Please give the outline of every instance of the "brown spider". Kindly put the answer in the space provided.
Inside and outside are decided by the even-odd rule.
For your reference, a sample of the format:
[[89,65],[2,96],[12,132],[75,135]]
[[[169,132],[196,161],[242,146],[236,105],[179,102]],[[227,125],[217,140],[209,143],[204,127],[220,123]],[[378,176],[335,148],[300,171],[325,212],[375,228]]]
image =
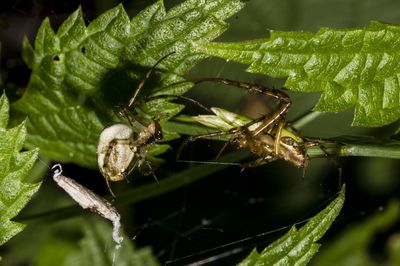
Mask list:
[[246,118],[247,122],[236,119],[234,114],[219,108],[212,108],[212,111],[224,121],[231,125],[230,129],[218,131],[201,135],[191,136],[183,143],[178,152],[178,158],[183,148],[189,142],[201,139],[228,135],[231,136],[230,141],[225,144],[224,148],[230,142],[236,143],[241,148],[246,148],[258,157],[256,160],[241,164],[242,168],[251,167],[256,167],[268,163],[277,159],[283,159],[298,167],[306,167],[309,162],[309,158],[306,152],[306,148],[312,146],[319,145],[319,143],[307,140],[301,137],[293,130],[283,129],[286,123],[285,116],[288,111],[291,104],[289,96],[282,91],[275,89],[271,89],[255,84],[226,79],[220,78],[199,79],[196,83],[211,81],[242,88],[254,92],[272,97],[280,101],[277,110],[271,114],[265,115],[253,120],[250,120]]
[[[119,181],[125,179],[136,168],[143,169],[143,165],[148,168],[157,182],[157,179],[148,160],[146,158],[146,154],[153,143],[158,140],[162,139],[163,136],[160,124],[156,120],[152,120],[146,123],[141,122],[131,111],[137,103],[137,98],[145,83],[160,62],[173,53],[170,53],[158,60],[155,64],[146,74],[138,86],[126,107],[121,109],[119,113],[120,117],[127,119],[130,125],[119,123],[114,124],[105,128],[100,134],[97,149],[97,158],[100,171],[104,177],[111,195],[115,197],[110,186],[109,181]],[[134,125],[141,129],[138,133],[133,130]]]

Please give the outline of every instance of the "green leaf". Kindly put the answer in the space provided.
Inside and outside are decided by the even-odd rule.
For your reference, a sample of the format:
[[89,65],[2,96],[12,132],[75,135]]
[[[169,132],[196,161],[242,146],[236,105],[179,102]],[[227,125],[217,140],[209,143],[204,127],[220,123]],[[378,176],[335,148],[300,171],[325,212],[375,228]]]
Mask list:
[[388,245],[389,251],[389,264],[387,265],[397,266],[395,265],[400,265],[400,235],[398,232],[390,237]]
[[120,249],[116,250],[115,245],[112,239],[112,228],[107,222],[100,219],[84,219],[81,223],[83,236],[78,243],[69,241],[61,238],[50,238],[42,245],[36,258],[35,266],[59,265],[66,266],[83,266],[90,265],[103,266],[116,265],[120,266],[129,265],[159,265],[150,248],[135,249],[129,237],[125,235]]
[[400,115],[400,88],[398,77],[400,68],[398,64],[400,55],[398,51],[400,31],[399,26],[386,24],[378,22],[371,22],[367,28],[337,30],[328,28],[321,28],[317,33],[301,32],[288,32],[270,31],[270,38],[234,43],[212,43],[198,42],[194,45],[199,52],[220,57],[249,65],[248,72],[265,74],[274,77],[287,77],[285,85],[288,89],[301,92],[323,92],[315,110],[327,112],[341,112],[355,105],[355,113],[353,125],[360,126],[383,126],[399,119]]
[[19,232],[22,231],[25,225],[11,221],[10,219],[14,218],[27,203],[33,195],[40,188],[40,183],[32,184],[23,182],[32,167],[38,156],[38,148],[30,151],[21,152],[26,135],[25,122],[11,129],[6,128],[8,123],[9,115],[9,103],[4,93],[0,99],[0,245],[2,245]]
[[394,201],[389,203],[385,211],[376,214],[362,222],[351,226],[345,230],[332,241],[332,243],[325,246],[316,258],[315,265],[322,265],[326,266],[333,265],[339,265],[344,266],[348,265],[355,266],[374,265],[368,255],[369,248],[376,234],[387,229],[398,221],[400,217],[400,205],[398,201]]
[[163,114],[166,120],[179,112],[183,107],[167,101],[175,98],[155,99],[146,104],[146,99],[162,95],[177,96],[186,92],[192,85],[187,83],[175,84],[183,80],[181,76],[202,59],[206,57],[192,50],[191,40],[209,41],[219,36],[229,25],[223,21],[242,8],[244,4],[241,0],[229,0],[203,1],[189,0],[166,12],[162,1],[158,1],[130,20],[121,4],[106,12],[86,26],[80,8],[71,15],[60,27],[56,33],[52,30],[48,19],[44,20],[36,37],[34,48],[25,39],[23,49],[23,58],[33,71],[26,91],[22,98],[13,105],[13,109],[29,117],[27,125],[28,129],[27,148],[40,147],[43,155],[52,159],[65,162],[72,162],[91,168],[96,168],[96,148],[99,134],[105,125],[119,120],[114,111],[116,106],[125,104],[144,75],[162,56],[175,52],[160,63],[151,78],[147,81],[139,99],[142,103],[137,109],[138,113],[147,113],[147,117]]
[[343,186],[337,198],[332,202],[322,211],[315,216],[305,225],[298,231],[294,225],[287,234],[274,242],[260,253],[259,253],[254,249],[247,258],[242,261],[239,265],[243,266],[246,265],[306,265],[318,250],[320,245],[315,243],[315,242],[319,240],[329,228],[339,213],[343,205],[345,198],[345,186]]

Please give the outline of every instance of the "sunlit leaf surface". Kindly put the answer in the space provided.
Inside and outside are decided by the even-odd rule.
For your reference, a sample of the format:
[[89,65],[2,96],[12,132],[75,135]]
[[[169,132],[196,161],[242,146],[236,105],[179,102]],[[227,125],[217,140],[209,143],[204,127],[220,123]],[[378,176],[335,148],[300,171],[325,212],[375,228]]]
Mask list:
[[148,82],[140,98],[143,103],[137,108],[138,113],[153,117],[157,115],[166,120],[179,112],[184,107],[160,98],[146,101],[149,97],[157,95],[180,95],[190,88],[192,84],[184,83],[168,86],[182,80],[181,76],[205,56],[193,51],[189,42],[196,40],[209,41],[220,35],[229,26],[223,21],[243,7],[244,3],[239,0],[199,1],[189,0],[173,8],[166,12],[162,1],[156,2],[130,20],[121,4],[109,10],[86,26],[80,9],[73,13],[60,27],[56,33],[52,30],[48,18],[43,22],[36,37],[34,48],[25,39],[23,51],[24,60],[33,71],[26,91],[22,98],[13,105],[14,109],[29,117],[27,125],[29,133],[26,146],[30,148],[34,146],[40,147],[42,154],[54,160],[76,163],[88,167],[96,167],[96,148],[98,136],[104,126],[118,119],[114,112],[117,105],[125,105],[145,73],[163,56],[173,53],[159,64],[153,76]]
[[301,92],[323,92],[315,110],[329,112],[342,112],[351,107],[355,107],[355,112],[353,125],[362,126],[380,126],[388,124],[400,118],[400,86],[398,81],[399,69],[399,46],[400,26],[377,22],[371,22],[369,26],[364,28],[339,30],[328,28],[322,28],[317,33],[303,32],[290,32],[270,31],[270,38],[234,43],[212,43],[198,42],[194,44],[198,51],[248,65],[248,72],[265,74],[274,77],[287,78],[285,85],[288,89]]
[[36,149],[29,151],[20,152],[24,143],[26,135],[25,122],[11,129],[7,129],[9,117],[9,103],[4,93],[0,99],[0,245],[4,244],[5,242],[18,233],[23,230],[25,225],[11,221],[21,210],[27,203],[40,187],[40,183],[32,184],[23,182],[28,175],[38,155],[38,150]]

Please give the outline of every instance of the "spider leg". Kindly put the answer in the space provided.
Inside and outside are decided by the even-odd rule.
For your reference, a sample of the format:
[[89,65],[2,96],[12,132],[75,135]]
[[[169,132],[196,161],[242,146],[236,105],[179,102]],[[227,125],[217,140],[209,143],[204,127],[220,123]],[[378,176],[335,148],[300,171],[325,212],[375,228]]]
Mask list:
[[119,112],[120,117],[125,118],[128,120],[129,124],[133,127],[134,123],[133,119],[138,119],[132,115],[132,114],[128,111],[132,109],[137,102],[137,99],[139,94],[143,88],[147,80],[151,75],[159,64],[169,56],[175,53],[176,52],[172,52],[168,54],[167,54],[161,58],[148,70],[143,78],[140,82],[137,88],[134,92],[128,103],[127,107],[121,109]]
[[113,192],[110,185],[109,181],[109,177],[105,177],[106,184],[109,191],[111,195],[115,200],[116,196]]
[[152,167],[148,160],[145,158],[144,157],[144,162],[145,162],[152,175],[154,179],[157,183],[158,185],[159,183],[157,176],[155,174],[155,172],[154,172]]
[[229,138],[231,139],[227,142],[225,142],[221,149],[219,151],[215,158],[216,160],[220,157],[222,153],[226,148],[232,141],[232,138]]
[[288,95],[282,91],[276,89],[272,89],[256,84],[244,82],[221,78],[204,78],[206,79],[201,79],[194,81],[196,85],[197,84],[202,82],[211,81],[233,86],[234,86],[269,96],[279,100],[278,109],[274,113],[264,117],[263,121],[260,126],[257,127],[252,133],[253,136],[256,137],[264,131],[272,124],[276,122],[286,115],[291,104],[291,101]]
[[257,84],[247,82],[243,82],[229,79],[221,78],[204,78],[196,80],[192,81],[196,84],[197,84],[205,82],[215,82],[220,83],[225,85],[234,86],[258,93],[267,95],[277,99],[278,100],[283,100],[286,102],[290,102],[290,98],[287,94],[280,90],[275,89],[271,89]]
[[118,110],[119,114],[120,117],[122,118],[126,118],[128,121],[129,125],[133,128],[134,128],[134,124],[135,124],[133,120],[133,117],[125,107],[123,107]]
[[136,153],[139,158],[137,159],[139,160],[132,160],[130,165],[129,166],[126,171],[123,172],[124,176],[128,176],[138,165],[140,167],[141,162],[144,162],[151,173],[155,181],[159,184],[158,178],[155,174],[151,165],[141,150],[143,149],[147,151],[148,147],[147,149],[148,144],[137,145],[137,143],[135,143],[129,140],[129,146],[132,151],[132,152]]
[[319,140],[314,139],[312,140],[306,140],[308,141],[304,143],[304,147],[306,148],[313,147],[317,146],[324,154],[327,159],[337,168],[338,172],[338,182],[339,188],[340,190],[343,184],[343,168],[341,164],[329,153],[326,147],[323,142]]
[[144,85],[147,80],[151,75],[158,65],[164,60],[171,55],[175,53],[176,52],[172,52],[167,54],[162,57],[154,64],[152,68],[148,70],[144,77],[139,84],[133,95],[129,101],[128,106],[128,108],[132,108],[132,107],[136,102],[136,100],[140,92],[144,86]]
[[197,135],[188,137],[181,145],[179,149],[178,150],[176,160],[179,161],[180,155],[184,148],[185,147],[186,147],[189,142],[193,142],[198,140],[208,138],[221,136],[230,135],[240,132],[243,129],[240,127],[236,127],[238,128],[233,128],[227,131],[218,131],[205,134]]
[[244,169],[245,168],[251,168],[260,166],[271,162],[277,159],[273,156],[267,156],[265,157],[261,157],[256,159],[256,160],[240,164],[240,167]]
[[278,125],[276,131],[274,143],[274,149],[275,155],[278,155],[280,150],[279,151],[280,146],[280,142],[281,138],[282,130],[285,124],[285,120],[283,120],[278,123]]
[[[174,98],[181,99],[194,104],[207,112],[212,113],[211,109],[210,109],[199,102],[191,98],[181,95],[165,95],[161,94],[159,95],[146,97],[146,102],[148,101],[160,99],[169,98]],[[172,84],[170,85],[175,85],[176,83]],[[185,82],[187,82],[186,80]],[[184,83],[183,81],[182,83]]]
[[115,146],[114,142],[111,142],[106,151],[104,159],[102,168],[100,168],[101,171],[105,179],[107,187],[109,191],[113,198],[116,198],[116,196],[113,192],[110,185],[109,181],[110,177],[107,172],[102,171],[102,169],[106,169],[106,168],[108,164],[109,158],[111,154],[111,152],[114,146]]

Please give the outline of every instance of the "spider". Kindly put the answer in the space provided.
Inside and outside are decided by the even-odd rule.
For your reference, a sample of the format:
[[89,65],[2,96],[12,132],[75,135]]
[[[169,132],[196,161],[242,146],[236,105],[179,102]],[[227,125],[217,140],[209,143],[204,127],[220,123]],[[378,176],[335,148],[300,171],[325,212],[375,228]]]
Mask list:
[[150,164],[146,157],[147,152],[152,144],[156,141],[162,139],[162,131],[158,121],[151,121],[148,125],[143,127],[139,133],[135,133],[131,127],[123,123],[114,124],[106,128],[101,132],[97,149],[97,156],[99,168],[106,181],[109,191],[114,198],[115,196],[110,187],[109,181],[119,181],[127,178],[127,177],[136,167],[140,168],[145,164],[151,171],[155,179],[157,179],[153,172]]
[[[220,78],[207,78],[198,80],[195,83],[210,81],[216,82],[241,88],[254,92],[272,97],[280,101],[277,110],[271,114],[265,115],[253,120],[227,111],[219,108],[211,108],[218,118],[227,125],[223,130],[189,137],[181,146],[177,154],[178,159],[183,148],[190,142],[202,139],[228,135],[231,136],[230,141],[226,143],[220,152],[231,142],[236,143],[239,148],[246,148],[258,157],[256,160],[241,164],[242,168],[252,167],[256,167],[278,159],[283,159],[298,167],[303,168],[307,166],[310,160],[306,152],[306,148],[319,145],[319,143],[307,140],[299,136],[295,131],[284,128],[286,123],[285,116],[288,111],[291,104],[289,96],[282,91],[275,89],[271,89],[255,84],[226,79]],[[194,119],[204,124],[211,125],[203,122],[208,116],[200,116]],[[221,128],[219,123],[215,128]]]
[[[129,125],[121,123],[117,123],[104,128],[100,135],[97,150],[97,160],[100,171],[104,177],[111,195],[115,198],[115,194],[112,192],[109,181],[119,181],[125,179],[136,168],[143,170],[143,166],[150,170],[153,175],[154,179],[158,182],[156,177],[149,162],[146,158],[147,153],[152,144],[163,138],[161,127],[157,119],[144,122],[140,121],[131,111],[137,103],[137,99],[140,92],[144,86],[145,81],[148,79],[159,63],[172,54],[171,53],[164,56],[156,62],[152,68],[148,71],[136,89],[127,106],[121,109],[118,114],[122,118],[128,119]],[[133,129],[134,126],[139,128],[140,132],[135,132]]]

